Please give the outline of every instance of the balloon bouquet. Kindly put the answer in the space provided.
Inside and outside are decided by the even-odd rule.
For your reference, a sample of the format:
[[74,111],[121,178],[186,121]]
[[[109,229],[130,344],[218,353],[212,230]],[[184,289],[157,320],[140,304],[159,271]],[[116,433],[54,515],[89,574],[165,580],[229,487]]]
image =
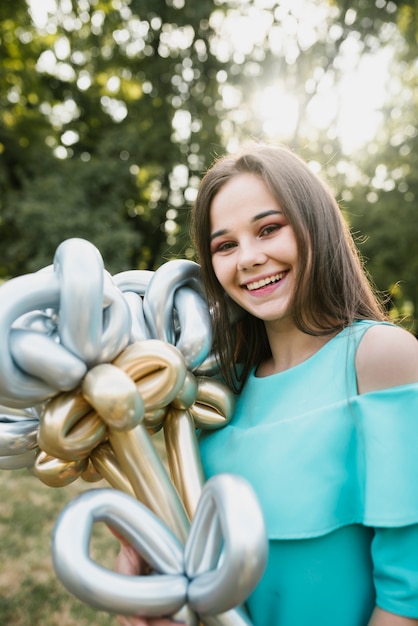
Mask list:
[[[72,594],[97,609],[119,614],[149,616],[173,616],[191,626],[248,626],[252,624],[241,605],[257,584],[266,566],[267,544],[263,519],[255,494],[244,480],[232,474],[218,475],[205,482],[195,430],[222,428],[231,417],[235,403],[232,393],[216,378],[217,364],[212,348],[211,320],[200,278],[200,265],[188,260],[168,261],[155,271],[133,270],[110,276],[99,252],[88,240],[68,239],[57,248],[53,264],[37,272],[8,280],[0,289],[0,469],[27,468],[47,486],[62,487],[79,478],[93,482],[105,478],[110,488],[88,490],[69,503],[58,517],[52,537],[52,557],[57,576]],[[104,521],[121,534],[153,568],[153,576],[126,576],[103,567],[89,557],[89,546],[94,524]],[[163,428],[168,469],[155,447],[152,436]]]

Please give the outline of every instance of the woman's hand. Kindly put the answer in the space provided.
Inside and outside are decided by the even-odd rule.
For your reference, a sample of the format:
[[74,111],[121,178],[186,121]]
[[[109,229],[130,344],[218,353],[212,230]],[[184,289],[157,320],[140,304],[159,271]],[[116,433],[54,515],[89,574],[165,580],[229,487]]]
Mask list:
[[[148,565],[140,556],[133,547],[129,544],[117,533],[111,529],[121,542],[121,548],[117,557],[114,570],[122,574],[133,576],[149,574],[150,570]],[[179,622],[175,622],[167,618],[144,618],[138,617],[118,616],[117,620],[120,626],[179,626]]]
[[[369,622],[368,626],[418,626],[418,619],[408,618],[393,614],[376,607],[373,613]],[[162,624],[161,626],[166,626]]]

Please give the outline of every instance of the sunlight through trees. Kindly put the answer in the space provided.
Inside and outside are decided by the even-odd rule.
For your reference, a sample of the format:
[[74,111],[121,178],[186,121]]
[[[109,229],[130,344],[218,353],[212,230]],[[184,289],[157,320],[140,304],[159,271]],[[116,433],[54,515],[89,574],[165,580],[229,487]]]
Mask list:
[[215,156],[234,149],[248,139],[257,138],[286,143],[302,154],[332,185],[353,228],[365,241],[359,246],[379,289],[391,292],[393,306],[410,316],[418,307],[417,266],[418,198],[416,89],[418,77],[417,50],[418,10],[414,1],[280,0],[111,0],[18,0],[0,5],[0,51],[3,59],[0,74],[0,235],[2,246],[0,277],[5,278],[44,267],[61,240],[80,235],[98,245],[109,269],[155,268],[172,256],[193,256],[188,237],[188,214],[202,173]]

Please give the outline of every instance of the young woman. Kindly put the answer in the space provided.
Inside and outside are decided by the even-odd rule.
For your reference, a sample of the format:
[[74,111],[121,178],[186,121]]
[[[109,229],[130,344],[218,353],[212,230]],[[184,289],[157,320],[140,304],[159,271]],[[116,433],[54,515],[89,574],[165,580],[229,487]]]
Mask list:
[[[244,475],[256,489],[265,517],[269,540],[269,560],[265,575],[247,603],[254,626],[410,626],[418,622],[418,343],[412,334],[388,322],[370,286],[341,213],[330,191],[301,159],[286,148],[256,144],[237,155],[221,158],[203,178],[193,212],[193,233],[214,322],[214,335],[223,375],[238,394],[235,416],[226,428],[202,436],[201,453],[207,477],[223,471]],[[118,571],[135,572],[139,562],[126,545],[121,552]],[[165,626],[174,622],[121,618],[121,624]],[[231,323],[231,300],[242,310],[237,323]]]

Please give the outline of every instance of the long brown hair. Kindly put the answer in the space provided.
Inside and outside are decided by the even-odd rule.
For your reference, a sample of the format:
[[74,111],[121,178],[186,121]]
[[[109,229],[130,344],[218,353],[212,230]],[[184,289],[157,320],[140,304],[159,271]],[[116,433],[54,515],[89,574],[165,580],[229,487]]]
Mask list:
[[[280,206],[295,234],[298,250],[298,273],[292,301],[292,309],[296,326],[304,332],[314,335],[326,335],[350,325],[356,319],[386,320],[384,309],[373,290],[346,222],[332,193],[301,158],[285,147],[266,144],[251,144],[237,155],[222,157],[210,168],[202,180],[192,214],[192,236],[196,248],[209,303],[213,316],[215,348],[218,352],[222,372],[227,382],[237,390],[241,388],[250,370],[271,355],[264,325],[262,321],[243,311],[237,324],[231,321],[231,306],[213,271],[210,247],[210,211],[212,200],[222,187],[233,177],[245,173],[255,174],[263,180]],[[244,367],[238,375],[236,367],[238,363]]]

